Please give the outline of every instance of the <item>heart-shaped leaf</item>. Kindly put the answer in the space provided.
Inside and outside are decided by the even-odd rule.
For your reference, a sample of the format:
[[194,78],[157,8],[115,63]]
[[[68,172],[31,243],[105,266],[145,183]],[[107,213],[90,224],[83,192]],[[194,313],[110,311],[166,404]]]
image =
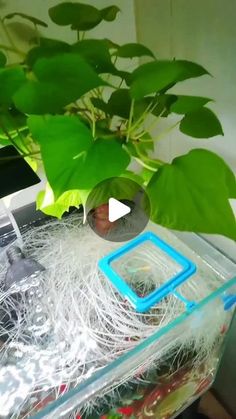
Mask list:
[[180,123],[180,131],[187,135],[191,136],[195,138],[209,138],[218,135],[224,135],[220,122],[214,113],[209,109],[204,107],[195,111],[187,113]]
[[196,149],[183,156],[175,158],[171,164],[167,164],[160,168],[153,176],[147,188],[148,193],[151,201],[152,211],[152,220],[157,223],[169,228],[184,231],[192,231],[196,232],[222,234],[236,240],[236,224],[234,215],[228,199],[236,197],[236,183],[234,174],[222,159],[212,152],[200,149]]
[[111,95],[108,101],[108,105],[109,113],[112,115],[116,115],[122,117],[120,118],[128,119],[129,117],[130,110],[131,104],[131,99],[130,94],[128,89],[120,89],[115,91],[111,94]]
[[3,52],[0,51],[0,67],[4,67],[7,61],[7,59],[5,55],[4,56]]
[[72,101],[71,96],[65,95],[63,90],[53,83],[40,82],[34,81],[27,81],[16,93],[14,96],[14,103],[17,109],[27,114],[33,114],[38,115],[50,113],[62,113],[63,107]]
[[99,98],[94,98],[96,97],[92,98],[91,97],[91,101],[94,107],[98,109],[103,111],[104,113],[108,113],[109,115],[109,110],[108,106],[106,102]]
[[81,200],[80,195],[78,190],[72,190],[64,192],[61,196],[59,196],[57,200],[55,200],[53,192],[49,184],[47,184],[45,190],[39,192],[36,200],[37,210],[40,210],[46,214],[52,216],[56,217],[60,219],[65,212],[69,211],[70,207],[77,207],[81,204]]
[[109,49],[118,49],[119,47],[119,45],[111,40],[107,38],[104,38],[104,40],[106,43]]
[[10,68],[6,68],[0,69],[0,105],[4,105],[9,106],[12,102],[12,98],[15,93],[25,82],[25,75],[23,69],[20,67],[12,67]]
[[48,27],[48,25],[43,21],[39,19],[29,15],[22,13],[18,12],[14,12],[14,13],[7,14],[4,18],[4,20],[7,19],[11,19],[15,17],[15,16],[20,17],[27,20],[31,22],[35,25],[38,25],[44,27]]
[[59,54],[51,58],[42,58],[37,61],[33,68],[34,73],[39,81],[29,81],[18,90],[14,97],[14,103],[18,109],[25,113],[34,114],[54,113],[61,112],[64,107],[82,96],[82,95],[96,87],[106,84],[95,72],[87,62],[83,58],[76,54],[70,53],[65,54]]
[[96,8],[90,5],[79,3],[64,2],[53,7],[49,8],[49,15],[52,21],[60,26],[64,26],[71,25],[72,29],[84,31],[92,29],[96,26],[101,22],[102,18],[100,11]]
[[47,178],[53,190],[56,199],[65,191],[77,189],[90,189],[99,182],[109,177],[118,176],[125,170],[128,165],[130,160],[129,156],[120,143],[114,138],[105,139],[101,138],[94,141],[92,137],[91,132],[77,117],[67,116],[50,116],[46,117],[32,116],[27,120],[34,139],[39,142]]
[[136,57],[149,56],[153,58],[155,58],[155,57],[151,50],[145,46],[141,44],[137,43],[130,43],[120,46],[114,54],[120,57],[127,58],[132,58]]
[[176,83],[191,78],[201,76],[205,74],[209,74],[203,67],[190,61],[178,60],[172,61],[155,61],[141,65],[130,75],[131,95],[135,100],[140,99],[149,94],[159,92],[174,85]]
[[26,57],[26,62],[31,69],[39,58],[50,58],[61,53],[65,53],[70,51],[70,45],[67,44],[63,42],[50,47],[40,46],[35,47],[31,49],[28,53]]
[[[121,89],[114,91],[111,95],[106,106],[106,112],[111,115],[121,116],[120,117],[128,120],[130,114],[131,102],[130,89]],[[155,98],[149,97],[141,100],[135,101],[134,106],[134,110],[133,115],[135,119],[139,118],[142,113],[146,110],[149,105],[153,102],[153,107],[155,103]],[[156,108],[152,111],[154,112]],[[162,107],[163,110],[163,104]]]
[[115,20],[117,15],[117,14],[120,10],[117,6],[113,5],[114,6],[109,6],[101,10],[100,12],[103,20],[110,22]]
[[[197,110],[202,107],[209,102],[213,100],[212,99],[204,97],[193,96],[175,95],[176,100],[174,102],[170,107],[171,111],[177,114],[184,114]],[[173,95],[166,95],[164,96],[170,97]]]
[[[173,104],[176,102],[178,96],[174,95],[161,94],[154,98],[152,98],[152,100],[154,104],[153,107],[156,103],[156,105],[151,112],[152,114],[156,116],[167,117],[171,112]],[[150,97],[149,100],[150,102]]]
[[108,73],[117,71],[112,63],[107,42],[104,40],[88,39],[89,40],[84,40],[78,42],[72,46],[72,51],[80,54],[93,68],[97,73]]

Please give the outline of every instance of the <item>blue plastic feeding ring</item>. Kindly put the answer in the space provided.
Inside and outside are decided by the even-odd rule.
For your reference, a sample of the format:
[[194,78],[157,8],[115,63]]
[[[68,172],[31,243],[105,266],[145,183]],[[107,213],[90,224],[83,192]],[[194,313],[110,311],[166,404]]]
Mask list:
[[[145,232],[126,244],[112,252],[108,255],[102,258],[98,263],[99,267],[123,297],[124,299],[128,300],[135,309],[139,312],[145,312],[151,308],[154,305],[171,293],[192,275],[196,272],[196,265],[165,242],[152,232]],[[134,291],[111,266],[111,263],[128,253],[143,243],[149,241],[164,252],[182,267],[181,271],[171,278],[164,284],[147,295],[143,297],[138,296]]]

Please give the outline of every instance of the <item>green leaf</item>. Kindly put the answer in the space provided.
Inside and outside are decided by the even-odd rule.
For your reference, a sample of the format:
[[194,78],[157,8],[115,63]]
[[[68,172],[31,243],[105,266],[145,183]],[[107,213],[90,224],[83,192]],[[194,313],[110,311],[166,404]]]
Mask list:
[[14,102],[17,108],[23,112],[31,114],[58,113],[62,111],[63,107],[80,98],[82,95],[96,87],[106,84],[94,71],[90,66],[83,58],[76,54],[70,53],[65,54],[59,54],[51,58],[40,58],[35,64],[33,68],[34,73],[39,81],[29,81],[18,90],[14,97]]
[[149,183],[149,182],[151,179],[153,175],[153,171],[149,169],[145,168],[144,167],[140,173],[141,178],[142,176],[143,182],[144,183]]
[[166,227],[184,231],[191,231],[205,233],[222,234],[232,239],[236,239],[236,226],[235,217],[228,200],[236,195],[236,183],[234,174],[231,170],[221,158],[212,152],[200,149],[196,149],[183,156],[175,158],[171,164],[167,164],[160,168],[153,176],[147,188],[148,193],[151,201],[152,211],[151,217],[153,221]]
[[91,101],[94,107],[98,109],[103,111],[105,113],[109,113],[109,110],[106,102],[99,98],[91,98]]
[[32,81],[28,81],[18,90],[14,96],[14,103],[17,109],[27,114],[33,114],[38,115],[50,113],[62,113],[63,108],[68,104],[73,101],[69,92],[65,94],[63,89],[61,89],[53,83],[40,82]]
[[[25,127],[25,129],[27,129],[26,122],[26,116],[23,114],[19,112],[13,107],[9,110],[4,111],[6,112],[1,112],[0,123],[1,121],[0,132],[0,136],[6,140],[9,138],[6,134],[6,130],[12,138],[16,137],[18,134],[17,130],[23,131]],[[4,127],[4,130],[1,128]]]
[[[88,214],[90,210],[97,207],[105,202],[108,202],[108,200],[111,196],[115,196],[119,200],[129,200],[134,201],[135,197],[140,189],[140,183],[142,180],[138,177],[133,176],[134,180],[130,172],[125,171],[118,178],[117,176],[110,178],[109,184],[105,188],[101,188],[100,186],[93,188],[92,194],[86,194],[86,200],[84,199],[86,214]],[[122,177],[130,179],[132,181],[120,182]]]
[[95,138],[111,137],[115,134],[109,129],[110,121],[110,120],[106,118],[102,119],[99,119],[96,121]]
[[[175,94],[176,99],[174,103],[170,106],[171,111],[177,114],[187,114],[185,113],[191,112],[203,107],[208,102],[212,101],[213,100],[205,97],[192,96],[176,95]],[[173,96],[171,95],[165,95],[168,96]]]
[[47,178],[54,192],[56,199],[65,191],[77,189],[91,189],[99,182],[109,177],[118,176],[125,170],[129,163],[130,159],[128,155],[119,142],[114,138],[105,139],[100,138],[93,142],[91,131],[76,117],[68,116],[50,116],[44,117],[32,116],[27,120],[34,139],[39,142]]
[[[154,109],[153,109],[151,113],[156,116],[158,116],[167,117],[171,112],[173,104],[176,102],[177,98],[177,96],[176,95],[172,95],[160,94],[162,95],[158,95],[154,100],[154,105],[156,102],[156,105]],[[149,98],[149,102],[150,100],[152,98]]]
[[36,202],[37,210],[41,210],[45,214],[56,217],[60,219],[65,212],[69,211],[70,207],[77,207],[81,204],[81,200],[80,195],[78,190],[70,190],[65,192],[55,200],[53,192],[48,183],[46,189],[38,193]]
[[[145,136],[140,140],[138,139],[134,141],[130,141],[127,143],[125,145],[130,155],[132,156],[140,159],[144,162],[149,163],[148,152],[154,150],[154,144],[153,140],[148,135],[146,139],[145,140]],[[154,166],[153,165],[154,160],[150,159],[152,160],[152,167],[153,167],[155,167],[155,163],[154,162]],[[159,167],[159,166],[160,165],[156,166]]]
[[56,200],[64,191],[78,189],[77,185],[79,181],[79,174],[77,168],[84,162],[86,153],[92,145],[93,141],[91,131],[77,117],[61,116],[48,116],[44,117],[38,116],[30,116],[28,119],[28,125],[33,137],[40,145],[44,166],[47,178],[55,194]]
[[79,181],[79,189],[89,189],[95,186],[99,182],[108,178],[119,176],[126,168],[130,162],[130,158],[127,152],[123,148],[120,142],[115,138],[104,139],[106,138],[98,138],[93,144],[89,151],[85,160],[85,163],[82,169],[81,174]]
[[[113,92],[110,97],[106,106],[107,108],[107,112],[111,115],[115,115],[125,119],[129,119],[131,104],[130,89],[119,89]],[[134,119],[139,118],[142,113],[146,110],[153,98],[146,98],[139,101],[135,101],[134,108]]]
[[0,94],[0,104],[9,106],[12,102],[12,98],[14,94],[20,87],[25,81],[25,75],[23,69],[20,67],[14,67],[10,68],[6,68],[0,69],[0,87],[1,85]]
[[137,43],[130,43],[120,46],[114,54],[120,57],[127,58],[131,58],[145,56],[149,56],[153,58],[155,58],[155,57],[151,50],[145,46],[141,44]]
[[103,20],[110,22],[115,20],[118,12],[120,12],[120,10],[117,6],[113,5],[114,6],[109,6],[101,10],[100,12]]
[[224,135],[220,122],[214,113],[209,109],[204,107],[192,112],[187,113],[181,121],[180,126],[180,131],[187,135],[196,138],[209,138],[218,135]]
[[7,138],[3,137],[0,135],[0,144],[1,146],[5,146],[12,145],[12,144]]
[[96,8],[90,5],[80,3],[76,3],[66,2],[57,5],[49,9],[49,15],[52,21],[60,26],[64,26],[71,25],[71,28],[76,30],[83,31],[89,30],[95,27],[101,22],[102,18],[100,11]]
[[78,42],[72,46],[72,51],[80,54],[94,69],[98,73],[106,73],[115,72],[116,70],[112,62],[107,43],[105,40],[90,39],[84,40]]
[[141,186],[143,185],[144,181],[144,179],[138,174],[134,172],[127,170],[122,174],[121,178],[122,177],[124,177],[129,179],[133,181],[137,184]]
[[80,96],[92,89],[101,85],[107,84],[100,78],[97,75],[84,59],[76,54],[72,53],[67,53],[55,56],[49,59],[47,58],[43,58],[37,61],[33,69],[35,75],[40,81],[49,82],[60,83],[61,87],[62,88],[66,89],[70,86],[78,92],[75,96],[79,95]]
[[31,69],[39,58],[48,58],[52,57],[61,53],[69,52],[70,50],[70,45],[67,44],[63,42],[56,45],[48,47],[42,46],[38,46],[31,49],[28,53],[26,57],[26,62]]
[[14,13],[7,14],[4,18],[4,20],[7,19],[11,19],[16,16],[22,17],[22,18],[27,20],[31,22],[35,25],[38,25],[44,27],[48,27],[48,26],[44,21],[40,20],[39,19],[23,13],[18,12],[14,12]]
[[120,118],[128,119],[129,117],[130,110],[131,104],[131,99],[130,94],[128,89],[120,89],[115,91],[111,94],[111,95],[108,101],[108,105],[109,113],[112,115],[116,115],[122,117]]
[[190,61],[178,60],[173,61],[155,61],[148,63],[144,64],[139,67],[132,73],[130,77],[131,89],[131,96],[135,99],[140,99],[149,94],[159,92],[166,88],[172,87],[175,83],[191,78],[201,76],[205,74],[209,74],[203,67]]
[[0,67],[4,67],[7,61],[7,59],[5,55],[4,56],[3,52],[0,51]]
[[104,38],[105,43],[106,42],[109,49],[118,49],[119,47],[120,46],[116,43],[107,38]]

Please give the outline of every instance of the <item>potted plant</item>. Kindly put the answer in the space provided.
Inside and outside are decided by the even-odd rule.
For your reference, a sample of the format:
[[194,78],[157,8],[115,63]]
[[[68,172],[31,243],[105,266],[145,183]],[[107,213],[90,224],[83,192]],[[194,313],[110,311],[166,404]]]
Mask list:
[[[119,45],[107,39],[94,39],[89,37],[89,31],[104,21],[113,22],[119,14],[119,9],[114,5],[101,9],[85,4],[65,2],[51,8],[48,13],[53,24],[58,25],[58,35],[61,26],[69,26],[75,35],[74,43],[69,44],[61,40],[41,36],[39,29],[43,26],[45,35],[47,24],[36,18],[18,12],[2,17],[1,23],[8,36],[9,45],[1,45],[0,68],[0,140],[2,145],[13,144],[24,158],[28,159],[36,170],[42,161],[48,184],[45,191],[40,192],[37,199],[37,209],[60,218],[69,207],[83,205],[89,191],[99,182],[110,177],[125,176],[135,180],[145,188],[149,196],[152,208],[151,219],[155,222],[169,228],[180,230],[222,234],[232,239],[236,239],[236,222],[228,199],[236,197],[235,176],[222,158],[210,151],[196,148],[184,155],[178,156],[170,163],[157,159],[153,149],[161,136],[177,128],[184,134],[196,139],[224,135],[218,117],[206,106],[212,100],[207,97],[181,95],[173,93],[173,88],[186,79],[211,76],[203,66],[184,60],[160,60],[146,47],[138,43]],[[14,43],[9,35],[6,24],[11,19],[27,19],[36,31],[29,50],[21,51]],[[118,62],[131,59],[145,56],[146,62],[136,67],[132,72],[124,71]],[[151,128],[165,119],[167,126],[166,130],[157,134],[155,139],[150,133]],[[16,52],[18,59],[13,65],[7,58],[8,52]],[[134,171],[129,168],[132,161],[138,162],[138,169]],[[168,123],[170,115],[175,115],[176,122],[172,126]]]

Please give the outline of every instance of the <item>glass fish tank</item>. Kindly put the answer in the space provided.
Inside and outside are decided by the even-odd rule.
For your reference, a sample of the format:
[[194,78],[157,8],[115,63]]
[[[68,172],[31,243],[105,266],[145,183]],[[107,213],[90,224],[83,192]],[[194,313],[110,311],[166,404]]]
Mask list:
[[[152,241],[140,243],[109,262],[109,266],[141,301],[154,295],[149,306],[136,306],[128,294],[109,278],[109,273],[100,267],[99,262],[118,252],[129,244],[107,242],[96,236],[83,222],[81,215],[76,212],[59,221],[42,216],[30,207],[14,213],[22,236],[22,244],[16,237],[12,226],[4,224],[1,229],[1,253],[0,257],[1,297],[0,402],[1,415],[9,419],[23,418],[114,419],[150,419],[173,419],[213,385],[233,316],[236,300],[236,265],[201,237],[195,234],[172,232],[150,223],[143,235],[151,234],[179,256],[178,261],[171,253],[157,247]],[[24,289],[6,286],[5,279],[10,266],[7,253],[16,243],[20,247],[23,257],[35,261],[41,268],[37,274],[37,278]],[[190,274],[179,280],[188,267]]]

